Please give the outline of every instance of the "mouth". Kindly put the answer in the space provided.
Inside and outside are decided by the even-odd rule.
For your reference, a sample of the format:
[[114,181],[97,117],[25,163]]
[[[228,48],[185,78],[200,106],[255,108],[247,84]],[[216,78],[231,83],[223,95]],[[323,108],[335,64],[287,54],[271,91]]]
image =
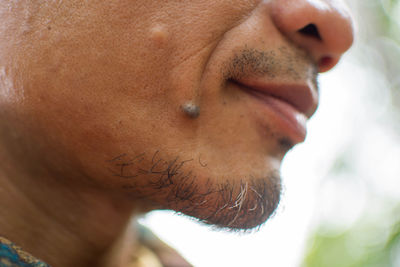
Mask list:
[[312,83],[292,84],[288,84],[266,83],[262,81],[254,80],[230,80],[229,83],[241,90],[251,97],[252,105],[257,113],[261,113],[264,121],[268,121],[268,123],[282,135],[290,140],[294,144],[300,143],[304,141],[306,136],[306,124],[308,119],[315,113],[318,103],[318,95],[317,90]]

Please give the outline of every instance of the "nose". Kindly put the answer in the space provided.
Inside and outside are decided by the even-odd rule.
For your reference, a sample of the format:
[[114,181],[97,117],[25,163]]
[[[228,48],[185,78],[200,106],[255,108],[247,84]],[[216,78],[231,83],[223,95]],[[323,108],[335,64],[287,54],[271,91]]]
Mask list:
[[278,29],[289,39],[299,46],[307,50],[318,64],[320,73],[326,71],[336,65],[343,53],[349,49],[353,42],[354,36],[354,31],[353,22],[349,13],[345,5],[339,0],[271,0],[271,13],[272,19]]

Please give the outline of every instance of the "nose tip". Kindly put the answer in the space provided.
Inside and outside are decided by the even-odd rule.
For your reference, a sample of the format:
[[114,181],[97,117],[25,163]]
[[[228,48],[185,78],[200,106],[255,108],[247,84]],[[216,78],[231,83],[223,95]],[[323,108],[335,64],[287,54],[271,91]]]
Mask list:
[[274,0],[270,2],[272,19],[278,29],[288,38],[299,46],[307,50],[318,64],[320,73],[326,71],[332,68],[339,60],[343,53],[349,49],[353,42],[354,36],[354,28],[352,19],[345,5],[338,0]]

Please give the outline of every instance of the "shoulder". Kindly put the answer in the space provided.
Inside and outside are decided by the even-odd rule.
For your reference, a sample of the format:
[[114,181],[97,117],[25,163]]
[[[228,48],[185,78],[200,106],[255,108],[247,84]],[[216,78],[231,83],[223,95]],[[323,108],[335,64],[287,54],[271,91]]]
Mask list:
[[[192,267],[192,265],[183,258],[179,253],[157,237],[155,234],[146,227],[142,225],[138,224],[138,235],[140,246],[139,252],[142,255],[138,255],[137,254],[138,258],[146,259],[153,262],[154,260],[158,261],[158,265],[142,265],[145,266],[149,266],[172,267]],[[136,267],[134,264],[132,267]],[[140,265],[136,265],[139,267]]]

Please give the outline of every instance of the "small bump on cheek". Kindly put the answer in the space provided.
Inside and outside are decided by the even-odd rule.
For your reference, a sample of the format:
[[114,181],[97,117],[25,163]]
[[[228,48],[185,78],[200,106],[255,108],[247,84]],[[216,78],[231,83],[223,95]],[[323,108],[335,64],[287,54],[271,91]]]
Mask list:
[[184,113],[188,116],[193,119],[197,118],[200,114],[200,107],[197,105],[191,102],[187,102],[181,106]]
[[155,25],[150,31],[150,38],[157,47],[162,47],[167,43],[168,39],[168,31],[165,26],[161,25]]

